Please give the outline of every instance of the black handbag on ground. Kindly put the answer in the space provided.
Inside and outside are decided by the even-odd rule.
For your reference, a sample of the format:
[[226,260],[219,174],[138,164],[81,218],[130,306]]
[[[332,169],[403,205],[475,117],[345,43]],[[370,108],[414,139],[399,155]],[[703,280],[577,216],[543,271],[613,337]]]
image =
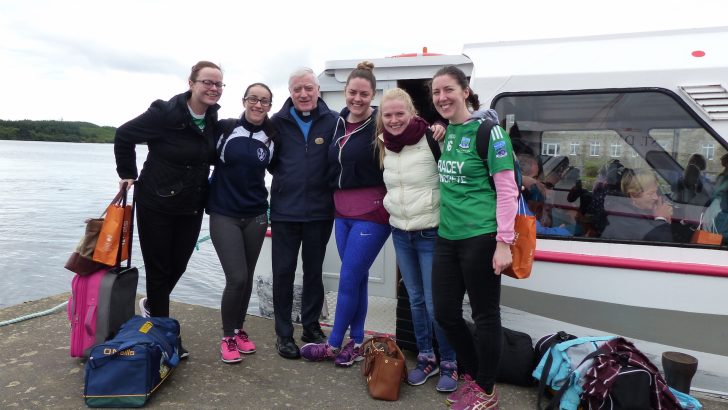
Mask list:
[[500,382],[529,387],[535,385],[536,381],[533,377],[532,373],[536,365],[532,339],[528,334],[502,327],[502,334],[503,336],[500,365],[496,380]]

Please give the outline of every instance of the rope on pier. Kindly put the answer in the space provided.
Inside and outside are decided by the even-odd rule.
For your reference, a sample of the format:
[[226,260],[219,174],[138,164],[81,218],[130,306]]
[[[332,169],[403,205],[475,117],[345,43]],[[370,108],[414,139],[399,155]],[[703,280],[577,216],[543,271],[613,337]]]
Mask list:
[[0,327],[16,323],[34,318],[43,316],[51,314],[61,310],[65,308],[68,303],[67,301],[57,306],[50,309],[22,316],[17,318],[4,321],[0,322]]

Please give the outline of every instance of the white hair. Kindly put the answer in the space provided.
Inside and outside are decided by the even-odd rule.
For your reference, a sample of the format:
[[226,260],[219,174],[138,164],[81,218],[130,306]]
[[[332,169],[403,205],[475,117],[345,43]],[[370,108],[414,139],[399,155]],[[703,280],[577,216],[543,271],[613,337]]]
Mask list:
[[292,72],[289,77],[288,84],[290,90],[291,84],[293,79],[301,77],[308,75],[311,75],[316,85],[319,86],[319,82],[317,77],[312,69],[307,67],[300,67]]

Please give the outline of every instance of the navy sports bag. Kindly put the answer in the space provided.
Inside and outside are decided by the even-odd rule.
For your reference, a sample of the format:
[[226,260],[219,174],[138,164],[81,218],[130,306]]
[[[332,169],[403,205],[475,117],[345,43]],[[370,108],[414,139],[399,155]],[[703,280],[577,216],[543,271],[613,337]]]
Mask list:
[[112,339],[92,347],[85,371],[85,381],[84,396],[86,404],[90,407],[141,407],[146,403],[151,395],[171,373],[173,368],[179,364],[177,341],[181,330],[178,321],[170,318],[134,316],[122,326],[118,334]]

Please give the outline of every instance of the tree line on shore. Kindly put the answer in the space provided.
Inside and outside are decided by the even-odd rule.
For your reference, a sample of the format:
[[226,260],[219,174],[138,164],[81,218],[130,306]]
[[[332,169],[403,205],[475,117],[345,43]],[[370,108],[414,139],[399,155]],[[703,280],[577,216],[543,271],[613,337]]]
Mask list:
[[100,126],[86,122],[60,121],[50,120],[36,121],[30,120],[12,121],[0,120],[0,140],[46,141],[65,142],[100,143],[112,143],[114,138],[116,128],[108,126]]

